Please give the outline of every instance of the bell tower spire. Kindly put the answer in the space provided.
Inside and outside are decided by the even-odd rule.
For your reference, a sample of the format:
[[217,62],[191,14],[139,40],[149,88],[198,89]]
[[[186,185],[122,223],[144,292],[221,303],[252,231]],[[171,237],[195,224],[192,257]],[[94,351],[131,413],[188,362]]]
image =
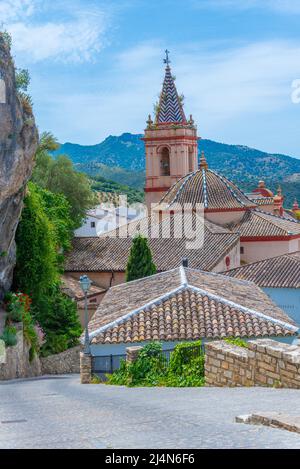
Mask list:
[[158,103],[155,108],[155,114],[153,122],[150,115],[148,119],[144,137],[146,156],[146,183],[145,190],[148,209],[150,209],[152,204],[158,203],[167,190],[179,179],[189,173],[197,170],[198,149],[197,144],[197,130],[192,115],[187,121],[183,107],[183,96],[179,96],[175,83],[175,79],[172,75],[170,65],[169,51],[166,48],[164,62],[165,66],[165,74],[163,84]]

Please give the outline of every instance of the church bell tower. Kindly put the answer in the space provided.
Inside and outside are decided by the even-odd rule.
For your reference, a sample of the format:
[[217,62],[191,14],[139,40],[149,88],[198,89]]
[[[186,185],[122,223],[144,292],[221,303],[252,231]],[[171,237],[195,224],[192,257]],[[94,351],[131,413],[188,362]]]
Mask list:
[[166,49],[166,58],[163,60],[166,65],[163,85],[156,111],[154,123],[149,115],[143,139],[145,143],[146,161],[146,180],[145,191],[146,203],[149,211],[151,204],[158,203],[166,192],[177,180],[186,175],[197,170],[198,163],[197,130],[191,115],[187,121],[183,108],[183,99],[178,95],[170,67],[169,53]]

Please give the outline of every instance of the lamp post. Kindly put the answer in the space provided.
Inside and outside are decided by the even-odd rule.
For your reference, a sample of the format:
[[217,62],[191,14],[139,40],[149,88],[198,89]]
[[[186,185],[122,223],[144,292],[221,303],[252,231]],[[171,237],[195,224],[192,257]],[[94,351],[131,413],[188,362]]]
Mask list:
[[89,337],[88,326],[88,319],[87,298],[87,294],[91,286],[91,281],[88,277],[87,275],[82,275],[79,282],[85,297],[85,335],[84,350],[84,354],[89,355],[91,354],[90,347]]

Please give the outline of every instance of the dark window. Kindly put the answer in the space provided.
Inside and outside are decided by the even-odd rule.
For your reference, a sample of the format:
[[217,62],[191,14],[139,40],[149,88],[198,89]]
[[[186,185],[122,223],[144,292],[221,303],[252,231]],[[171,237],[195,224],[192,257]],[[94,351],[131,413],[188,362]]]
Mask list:
[[189,172],[192,172],[194,170],[193,159],[194,161],[193,154],[193,149],[191,148],[189,148],[188,155],[188,161],[189,169],[188,167]]
[[244,248],[242,245],[240,248],[240,254],[244,254]]
[[161,154],[161,175],[164,176],[169,176],[170,174],[170,159],[168,147],[167,149],[166,147],[162,149]]
[[91,223],[91,227],[94,228],[95,228],[95,223],[93,220]]

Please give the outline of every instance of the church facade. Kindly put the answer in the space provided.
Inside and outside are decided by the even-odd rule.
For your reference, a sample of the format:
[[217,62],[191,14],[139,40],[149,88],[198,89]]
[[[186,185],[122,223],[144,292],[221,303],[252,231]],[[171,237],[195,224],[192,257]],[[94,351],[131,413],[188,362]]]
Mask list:
[[150,209],[151,205],[159,202],[167,190],[179,179],[187,174],[196,170],[198,162],[197,130],[191,115],[188,121],[183,110],[182,99],[178,94],[171,71],[169,64],[169,59],[167,54],[165,75],[161,94],[156,110],[155,120],[153,122],[150,115],[148,119],[144,137],[146,160],[146,174],[145,197],[148,209]]
[[[169,237],[154,237],[144,231],[143,224],[149,217],[138,221],[133,230],[131,223],[118,229],[129,231],[131,236],[112,236],[108,233],[99,237],[78,237],[73,240],[72,249],[66,256],[66,271],[75,278],[87,272],[96,285],[106,290],[125,281],[125,271],[133,237],[138,231],[148,237],[149,243],[158,272],[162,272],[177,268],[181,263],[182,258],[188,258],[189,267],[194,269],[215,272],[229,271],[242,265],[294,252],[300,250],[300,224],[292,213],[283,209],[283,198],[280,188],[276,196],[266,188],[262,180],[251,194],[246,194],[227,178],[211,169],[203,152],[198,165],[197,128],[191,116],[187,119],[172,76],[169,60],[167,55],[165,74],[162,90],[154,119],[149,116],[143,139],[145,144],[146,172],[145,197],[148,209],[154,208],[151,215],[151,222],[155,232],[163,233],[165,225],[172,221],[176,226],[175,213],[188,205],[190,211],[197,214],[197,206],[201,205],[203,212],[202,222],[204,238],[202,246],[192,249],[187,249],[186,239],[176,237],[173,231]],[[295,202],[294,213],[299,208]]]
[[172,216],[177,210],[186,210],[184,206],[189,205],[193,211],[201,204],[204,209],[204,218],[210,222],[240,234],[240,254],[242,263],[248,263],[300,250],[300,224],[293,215],[295,211],[296,201],[292,211],[288,212],[283,207],[283,197],[280,187],[275,195],[260,181],[257,187],[249,194],[245,194],[233,183],[225,177],[210,168],[203,152],[198,166],[197,128],[191,115],[187,121],[181,99],[176,89],[167,54],[164,81],[154,120],[149,116],[144,136],[146,159],[146,175],[145,196],[148,210],[159,211],[161,217]]

